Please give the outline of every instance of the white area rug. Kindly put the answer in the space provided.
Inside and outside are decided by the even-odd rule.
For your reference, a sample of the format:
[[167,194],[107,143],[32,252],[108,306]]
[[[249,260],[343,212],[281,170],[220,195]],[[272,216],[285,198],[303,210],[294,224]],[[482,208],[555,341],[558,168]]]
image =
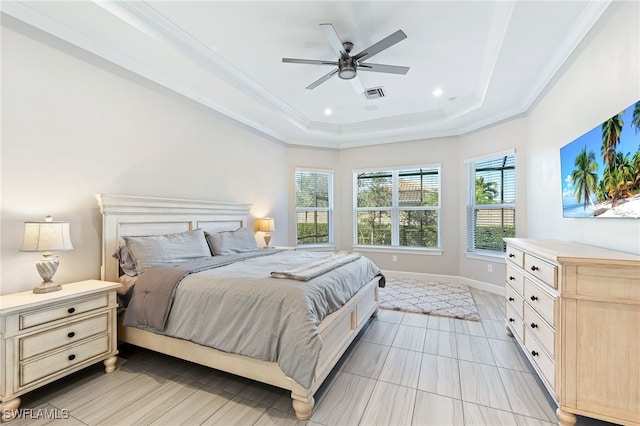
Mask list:
[[472,296],[467,286],[436,281],[425,281],[408,278],[387,278],[385,287],[379,289],[380,301],[380,308],[384,309],[420,313],[428,315],[443,316],[475,321],[479,322],[480,318]]

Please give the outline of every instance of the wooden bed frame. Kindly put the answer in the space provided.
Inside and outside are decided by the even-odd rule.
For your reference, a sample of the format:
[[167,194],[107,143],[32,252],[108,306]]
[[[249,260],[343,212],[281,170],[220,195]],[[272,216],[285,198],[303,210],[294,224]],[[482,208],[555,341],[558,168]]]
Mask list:
[[[118,340],[275,386],[291,391],[292,405],[298,420],[307,420],[312,414],[315,393],[369,318],[377,314],[379,301],[378,290],[378,278],[374,278],[358,291],[341,309],[327,316],[318,327],[323,344],[313,383],[310,388],[305,388],[284,374],[277,363],[224,352],[181,339],[173,338],[131,327],[126,327],[119,321]],[[108,281],[118,281],[120,272],[118,262],[112,255],[122,243],[124,236],[154,235],[186,231],[199,228],[212,232],[236,229],[247,224],[250,204],[118,195],[96,194],[102,217],[102,256],[101,279]]]

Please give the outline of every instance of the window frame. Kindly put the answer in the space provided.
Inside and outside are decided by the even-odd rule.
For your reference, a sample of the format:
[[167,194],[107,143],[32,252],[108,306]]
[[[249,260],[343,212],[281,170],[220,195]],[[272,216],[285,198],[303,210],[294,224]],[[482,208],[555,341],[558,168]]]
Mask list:
[[[328,169],[305,168],[297,167],[294,171],[294,217],[295,243],[296,247],[303,247],[307,248],[318,247],[326,247],[334,245],[334,193],[335,171]],[[298,184],[297,179],[298,173],[304,173],[325,174],[328,178],[328,207],[299,207],[297,204],[297,196]],[[318,243],[298,243],[298,212],[327,212],[328,228],[328,242]]]
[[[383,167],[354,170],[352,175],[353,195],[353,211],[352,215],[353,225],[353,231],[352,240],[354,248],[386,251],[390,250],[407,251],[414,251],[442,253],[441,238],[442,184],[442,168],[440,163],[424,164],[417,166]],[[438,191],[438,206],[399,206],[399,177],[402,172],[412,171],[417,169],[426,170],[433,169],[437,169],[439,182]],[[400,211],[437,211],[437,245],[434,247],[412,246],[400,246]],[[364,173],[375,173],[377,172],[388,172],[392,174],[392,195],[391,206],[379,207],[358,207],[358,175]],[[386,211],[390,212],[391,222],[391,245],[383,245],[358,244],[358,213],[363,211]]]
[[[466,253],[467,257],[498,257],[503,258],[506,250],[506,244],[502,243],[502,251],[487,249],[479,249],[475,247],[475,240],[476,230],[474,218],[474,214],[475,210],[502,210],[506,209],[513,210],[514,220],[514,230],[516,230],[517,204],[518,194],[516,169],[517,171],[517,159],[515,149],[495,153],[465,161],[466,165],[467,177],[466,236]],[[513,167],[504,167],[503,170],[513,170],[514,174],[513,179],[513,186],[514,198],[512,203],[480,204],[476,204],[476,179],[477,173],[476,164],[480,162],[495,160],[501,157],[507,157],[513,155]]]

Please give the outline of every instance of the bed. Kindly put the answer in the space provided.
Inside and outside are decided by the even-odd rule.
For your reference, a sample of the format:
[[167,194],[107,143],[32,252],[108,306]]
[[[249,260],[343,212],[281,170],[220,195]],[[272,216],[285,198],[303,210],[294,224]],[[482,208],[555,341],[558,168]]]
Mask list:
[[[128,343],[282,388],[290,391],[295,415],[300,420],[307,420],[311,415],[314,404],[314,394],[370,317],[376,315],[378,310],[378,287],[382,278],[372,274],[363,285],[358,284],[357,289],[340,308],[323,317],[314,329],[321,343],[319,351],[312,364],[306,366],[312,370],[309,381],[303,376],[285,373],[289,364],[284,365],[258,357],[243,355],[218,349],[183,338],[177,338],[152,329],[124,325],[123,314],[119,318],[118,337],[120,341]],[[118,281],[122,273],[119,260],[113,257],[113,253],[119,250],[126,238],[162,235],[202,230],[208,234],[224,234],[246,227],[250,208],[249,204],[120,195],[96,194],[102,217],[101,278],[108,281]],[[271,253],[271,249],[262,249],[255,263],[266,263],[265,258],[287,258],[291,253]],[[216,274],[227,266],[184,278],[178,288],[190,286],[187,280],[201,279],[200,274]],[[286,286],[288,281],[271,278],[281,286]],[[356,261],[339,268],[355,268]],[[301,357],[300,364],[305,367],[305,358]],[[179,296],[177,291],[175,303],[179,304]],[[298,285],[305,286],[315,279]],[[310,340],[303,336],[300,341]]]

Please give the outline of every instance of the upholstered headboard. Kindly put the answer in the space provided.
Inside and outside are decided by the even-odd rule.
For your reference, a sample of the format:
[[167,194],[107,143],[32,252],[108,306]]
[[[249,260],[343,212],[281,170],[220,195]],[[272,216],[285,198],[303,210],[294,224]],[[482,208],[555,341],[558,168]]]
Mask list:
[[153,235],[182,232],[199,228],[211,232],[216,232],[236,229],[247,225],[250,204],[180,199],[104,194],[96,194],[102,216],[101,271],[101,279],[108,281],[118,281],[119,275],[119,264],[117,259],[112,256],[122,243],[125,236],[138,236]]

